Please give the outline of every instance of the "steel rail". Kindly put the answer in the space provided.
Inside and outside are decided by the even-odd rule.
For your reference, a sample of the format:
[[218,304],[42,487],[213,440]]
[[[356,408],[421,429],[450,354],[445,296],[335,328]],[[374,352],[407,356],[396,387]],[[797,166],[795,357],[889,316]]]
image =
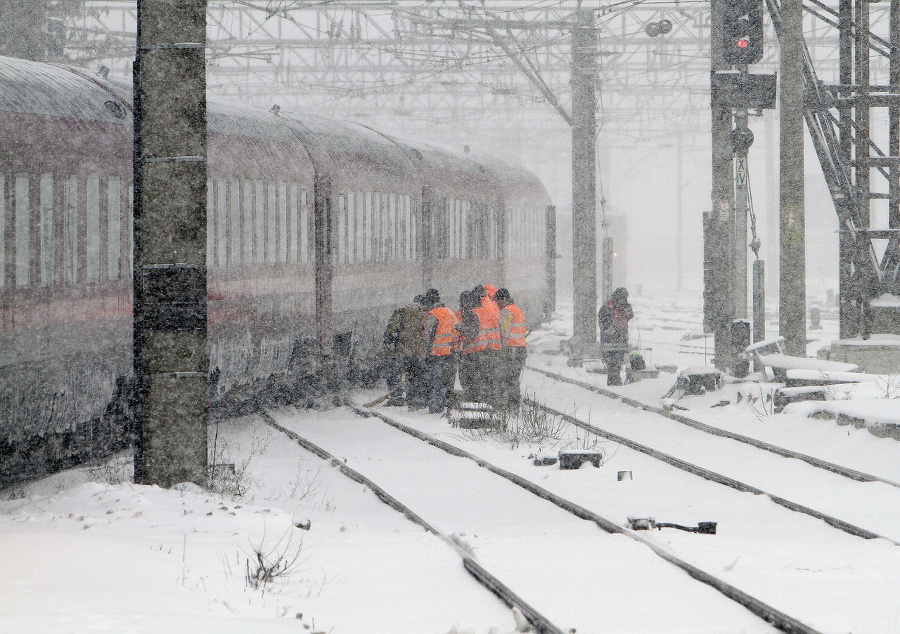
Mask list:
[[449,538],[366,476],[348,466],[335,456],[296,433],[282,426],[267,412],[263,411],[259,414],[267,424],[297,442],[300,446],[340,469],[341,473],[349,478],[366,486],[383,502],[395,510],[401,513],[408,519],[441,539],[447,544],[462,558],[465,569],[509,607],[517,607],[537,632],[549,634],[564,634],[563,630],[556,626],[490,573]]
[[559,496],[518,475],[496,466],[489,462],[460,448],[397,421],[382,413],[347,402],[347,406],[361,416],[374,417],[393,427],[452,455],[468,459],[495,474],[508,480],[535,495],[582,519],[594,522],[607,533],[624,535],[647,546],[659,557],[683,570],[695,579],[711,587],[744,607],[757,616],[784,632],[814,634],[816,630],[707,572],[679,558],[659,545],[637,532],[619,525],[586,508]]
[[742,492],[748,492],[757,495],[764,495],[777,504],[793,511],[802,513],[823,521],[833,527],[855,536],[867,539],[884,539],[895,545],[900,546],[900,542],[819,511],[718,473],[680,459],[609,431],[604,430],[563,412],[541,404],[531,399],[524,399],[528,404],[539,408],[587,431],[667,463],[682,470]]
[[846,467],[799,452],[781,447],[750,437],[709,425],[692,418],[654,406],[583,381],[566,377],[554,372],[528,365],[527,369],[560,381],[571,384],[624,403],[633,407],[661,415],[672,420],[707,433],[737,441],[786,457],[801,460],[815,467],[861,482],[881,482],[888,485],[900,488],[900,483],[881,477]]

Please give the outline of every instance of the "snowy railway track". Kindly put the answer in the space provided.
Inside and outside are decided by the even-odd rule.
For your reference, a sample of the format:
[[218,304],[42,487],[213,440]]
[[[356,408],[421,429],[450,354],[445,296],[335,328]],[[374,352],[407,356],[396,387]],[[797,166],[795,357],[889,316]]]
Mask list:
[[479,564],[455,542],[372,480],[356,470],[348,466],[342,461],[319,446],[280,424],[268,413],[263,412],[261,416],[269,425],[288,436],[308,451],[329,462],[347,477],[368,487],[387,505],[406,516],[409,520],[421,526],[427,531],[439,537],[460,556],[466,569],[484,586],[499,597],[509,607],[515,607],[538,633],[563,634],[563,630],[556,626],[517,595],[508,587]]
[[867,473],[817,458],[800,452],[785,448],[753,438],[709,425],[684,415],[668,411],[663,408],[639,401],[593,384],[568,377],[545,369],[529,366],[528,370],[539,373],[559,381],[571,384],[642,410],[655,413],[703,432],[737,441],[785,457],[801,460],[811,465],[860,482],[880,482],[900,489],[900,482]]
[[[672,431],[655,426],[651,432],[636,429],[624,434],[600,428],[565,412],[532,401],[533,405],[540,407],[587,431],[719,484],[743,491],[766,496],[775,503],[796,512],[815,517],[840,530],[865,539],[882,538],[900,547],[900,527],[883,521],[883,509],[900,506],[900,486],[895,482],[706,424],[686,416],[673,413],[585,382],[569,378],[547,370],[529,367],[531,371],[623,403],[650,416],[657,415],[702,433],[679,437],[677,442],[671,441]],[[731,465],[714,458],[727,453],[717,448],[702,450],[704,442],[710,447],[734,442],[746,450],[736,449],[739,465]],[[783,458],[776,467],[758,455],[766,452]],[[764,476],[774,470],[780,474],[777,480]],[[760,486],[748,483],[761,478],[768,481]],[[880,487],[873,496],[870,486]],[[772,492],[772,486],[788,492]],[[879,527],[868,528],[864,526],[880,523]],[[729,470],[741,477],[727,476]],[[636,440],[634,435],[643,436],[643,442]],[[839,485],[834,476],[844,479]],[[827,497],[817,492],[829,491]],[[715,462],[715,467],[709,467],[709,461]],[[798,502],[797,495],[806,498]],[[805,464],[816,468],[812,471]]]
[[[484,489],[497,484],[487,484],[487,480],[497,481],[496,475],[533,495],[529,503],[535,510],[517,509],[520,513],[539,515],[547,514],[546,502],[550,502],[574,519],[585,520],[596,525],[606,533],[628,537],[636,543],[648,547],[653,554],[711,588],[776,628],[788,632],[817,632],[814,628],[673,554],[668,548],[643,534],[624,527],[583,506],[550,491],[523,477],[493,464],[482,458],[377,411],[354,406],[354,411],[361,416],[374,417],[406,435],[448,455],[445,459],[462,458],[493,474],[485,479]],[[264,414],[268,423],[320,457],[329,461],[349,477],[370,487],[382,501],[451,544],[462,557],[466,569],[508,605],[517,607],[538,632],[564,632],[508,587],[491,574],[419,513],[399,500],[405,495],[391,493],[361,472],[348,466],[346,458],[342,459],[276,420],[271,414]],[[573,574],[591,573],[595,577],[609,576],[613,583],[646,585],[646,576],[630,579],[627,566],[619,569],[585,569],[585,550],[575,545],[584,539],[582,522],[576,522],[582,529],[571,535],[554,533],[554,539],[569,548],[565,560],[554,562],[556,566]],[[708,590],[686,589],[683,582],[665,584],[669,592],[677,595],[672,600],[680,604],[695,604],[701,620],[715,613],[721,619],[721,607],[708,611]],[[475,514],[482,505],[466,504],[464,500],[451,497],[446,506],[460,509],[463,515]],[[557,621],[578,621],[560,606],[554,605],[547,608]],[[660,563],[652,571],[652,578],[669,579],[675,570]],[[506,566],[506,578],[513,578],[520,584],[523,577],[515,567]],[[340,453],[353,452],[353,446],[366,441],[350,436],[349,446],[340,448]],[[596,623],[582,623],[570,631],[594,631]],[[540,592],[535,593],[534,579],[524,587],[538,597],[530,603],[544,599]],[[370,455],[363,459],[356,457],[369,465],[384,459]],[[666,605],[659,593],[664,590],[661,586],[653,596],[653,601]],[[706,631],[718,631],[722,624],[705,623]],[[597,544],[593,543],[601,534],[596,532],[586,548],[596,549]],[[590,601],[598,595],[587,591],[581,600]],[[442,464],[432,453],[426,460],[431,464]],[[660,605],[646,605],[644,610],[658,610]],[[647,629],[632,622],[629,628]],[[483,510],[488,511],[492,505],[485,501]],[[641,612],[641,605],[636,605],[629,608]],[[687,625],[687,631],[696,631],[696,626]],[[427,487],[427,483],[421,482],[418,486]],[[492,537],[482,537],[489,543]],[[657,570],[662,565],[667,571]]]

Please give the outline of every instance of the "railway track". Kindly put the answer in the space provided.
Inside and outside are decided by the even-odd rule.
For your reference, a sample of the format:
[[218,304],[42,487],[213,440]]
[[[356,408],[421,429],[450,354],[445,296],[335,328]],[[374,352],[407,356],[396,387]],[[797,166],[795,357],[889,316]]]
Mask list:
[[815,467],[827,470],[851,479],[863,482],[881,482],[900,489],[900,482],[840,465],[789,449],[703,423],[693,418],[625,396],[593,384],[568,377],[545,369],[529,366],[528,370],[539,373],[558,381],[571,384],[642,410],[655,413],[677,422],[709,434],[731,439],[785,457],[801,460]]
[[[302,432],[291,428],[297,421],[277,421],[273,415],[266,415],[267,422],[358,481],[366,482],[381,499],[427,529],[449,540],[436,526],[450,526],[457,533],[477,534],[480,558],[490,560],[484,568],[475,569],[469,555],[462,554],[464,566],[485,584],[508,604],[520,609],[537,631],[557,632],[574,625],[578,632],[597,631],[598,624],[579,616],[585,607],[597,602],[606,583],[632,584],[637,594],[644,595],[648,584],[654,586],[654,610],[665,612],[666,600],[697,605],[696,617],[702,624],[705,614],[722,614],[722,597],[745,609],[775,627],[788,632],[815,632],[814,628],[672,553],[670,548],[641,532],[633,531],[587,507],[539,485],[527,478],[383,413],[356,407],[357,414],[371,418],[348,423],[347,445],[328,449],[319,446],[306,436],[316,434],[315,428]],[[500,545],[506,540],[521,540],[521,536],[502,536],[504,530],[493,527],[486,532],[483,527],[491,523],[479,515],[498,512],[488,500],[493,489],[500,486],[502,499],[515,500],[515,514],[530,518],[553,516],[554,547],[562,548],[563,558],[552,563],[559,574],[560,568],[587,581],[578,587],[585,595],[569,599],[568,609],[547,600],[536,577],[548,577],[546,565],[531,566],[532,575],[509,563],[510,553]],[[422,472],[403,473],[404,466],[422,459],[437,470],[459,468],[459,457],[480,472],[478,492],[452,491],[452,482],[439,473],[434,485],[430,487]],[[642,563],[633,566],[643,569],[647,552],[658,556],[649,580],[646,574],[628,574],[628,566],[593,568],[585,553],[594,552],[611,561],[621,559],[622,536],[647,548],[633,555]],[[438,520],[426,518],[412,504],[399,500],[427,498],[437,492],[448,497]],[[393,435],[388,442],[402,458],[395,470],[384,464],[389,456],[367,449],[378,444],[374,439],[384,435],[388,429]],[[627,623],[628,617],[604,611],[604,626],[613,631],[628,631],[637,626],[610,626],[617,618]],[[688,589],[676,574],[682,571],[704,584]],[[699,631],[719,631],[722,625],[708,622]],[[728,627],[748,617],[731,614]],[[764,631],[768,627],[759,621],[752,631]],[[719,593],[719,600],[709,598],[710,588]],[[486,569],[493,566],[502,571],[495,576]],[[515,579],[517,583],[503,584],[499,578]],[[372,426],[372,416],[386,425]],[[692,624],[684,631],[698,631],[698,624]],[[465,527],[482,524],[477,533]],[[390,486],[375,483],[382,480],[392,481]],[[585,533],[585,523],[596,527]],[[520,493],[509,491],[512,483]],[[524,585],[519,594],[514,585]],[[465,493],[475,497],[466,502]],[[529,544],[531,550],[542,544]]]
[[720,484],[767,497],[777,504],[819,519],[836,528],[865,539],[882,538],[900,546],[900,528],[885,515],[884,510],[900,507],[900,485],[891,479],[867,473],[706,424],[690,417],[663,409],[588,383],[531,366],[530,371],[619,402],[635,411],[623,423],[622,418],[606,417],[617,424],[602,429],[552,407],[547,409],[569,422],[599,436]]

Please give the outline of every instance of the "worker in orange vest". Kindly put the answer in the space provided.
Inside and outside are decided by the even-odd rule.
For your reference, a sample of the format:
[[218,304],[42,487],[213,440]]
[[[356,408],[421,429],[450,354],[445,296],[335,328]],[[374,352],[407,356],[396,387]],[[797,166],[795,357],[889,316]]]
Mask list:
[[495,303],[488,296],[484,286],[478,285],[473,290],[473,303],[477,304],[470,310],[478,319],[478,331],[473,338],[466,332],[466,342],[462,349],[462,357],[471,367],[472,384],[467,395],[467,399],[499,406],[499,397],[495,384],[501,348],[500,333],[500,313]]
[[437,289],[429,289],[424,295],[428,312],[422,324],[422,354],[426,368],[425,373],[428,390],[428,399],[429,413],[442,413],[447,405],[448,392],[453,387],[452,383],[455,379],[455,367],[452,363],[452,357],[458,338],[457,332],[454,327],[458,321],[453,312],[441,303]]
[[503,397],[500,402],[510,409],[517,408],[521,400],[520,385],[521,375],[525,365],[527,353],[526,340],[526,326],[524,313],[514,302],[507,288],[500,288],[493,297],[500,310],[501,358],[498,375]]

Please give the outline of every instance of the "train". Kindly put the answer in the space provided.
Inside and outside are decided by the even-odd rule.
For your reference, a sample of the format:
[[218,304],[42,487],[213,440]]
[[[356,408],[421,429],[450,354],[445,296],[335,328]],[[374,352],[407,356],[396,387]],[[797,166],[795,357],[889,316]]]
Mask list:
[[[433,286],[454,309],[460,293],[482,283],[508,288],[533,325],[554,310],[555,211],[546,189],[533,173],[490,156],[450,150],[355,124],[275,108],[268,110],[208,97],[207,261],[211,412],[235,412],[286,402],[315,404],[315,397],[350,381],[371,382],[378,377],[384,327],[393,309]],[[118,451],[131,443],[132,370],[132,176],[133,122],[131,82],[75,67],[0,57],[0,420],[0,486]]]

